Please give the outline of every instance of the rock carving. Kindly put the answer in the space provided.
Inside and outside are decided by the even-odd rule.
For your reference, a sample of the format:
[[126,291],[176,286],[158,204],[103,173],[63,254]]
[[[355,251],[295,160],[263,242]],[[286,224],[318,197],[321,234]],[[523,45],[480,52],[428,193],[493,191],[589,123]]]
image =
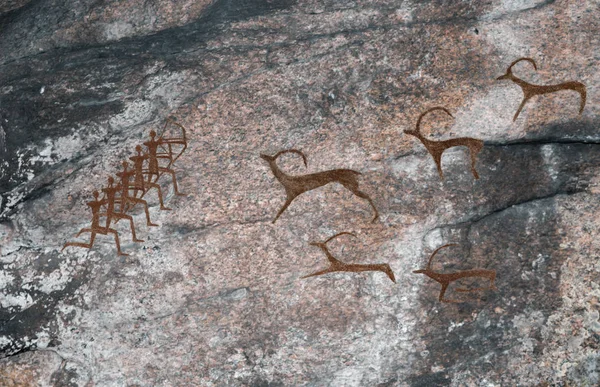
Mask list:
[[142,153],[142,147],[137,144],[136,149],[137,155],[129,158],[134,164],[134,182],[130,187],[134,192],[134,197],[137,197],[138,192],[141,192],[141,198],[152,188],[156,188],[158,192],[158,196],[161,210],[170,210],[172,209],[165,206],[163,200],[162,190],[159,184],[145,180],[143,176],[147,174],[147,170],[144,170],[144,161],[148,160],[150,156]]
[[488,288],[465,289],[464,288],[456,289],[459,292],[470,292],[482,290],[497,290],[494,284],[496,276],[496,271],[483,269],[477,269],[461,271],[454,273],[449,273],[445,274],[434,272],[431,268],[431,262],[436,253],[443,248],[451,246],[455,246],[458,244],[446,244],[436,249],[430,256],[426,269],[424,269],[413,271],[413,273],[419,273],[424,274],[442,285],[439,297],[439,302],[456,303],[460,303],[461,301],[452,300],[448,299],[444,299],[444,295],[450,283],[459,279],[473,277],[478,277],[490,279],[490,284]]
[[355,195],[368,201],[375,213],[372,223],[379,217],[378,212],[370,197],[366,194],[359,190],[359,184],[356,178],[357,175],[361,175],[361,173],[350,169],[338,169],[297,176],[291,176],[284,173],[276,164],[276,159],[281,155],[285,153],[294,153],[300,155],[303,159],[305,167],[307,164],[307,160],[305,156],[301,151],[294,149],[287,149],[279,152],[273,156],[262,154],[259,156],[267,161],[274,175],[284,187],[287,195],[286,201],[281,208],[272,222],[273,224],[287,208],[296,197],[306,192],[320,187],[333,182],[336,182],[341,184]]
[[526,103],[529,99],[537,95],[541,95],[556,92],[562,90],[572,90],[578,92],[581,96],[579,114],[581,114],[584,108],[586,101],[586,88],[584,84],[576,81],[571,81],[553,85],[534,85],[518,78],[512,73],[512,67],[520,61],[529,61],[537,72],[537,67],[535,61],[530,58],[519,58],[510,64],[505,74],[497,78],[497,80],[501,80],[508,79],[520,86],[524,94],[524,97],[513,119],[515,121]]
[[444,179],[441,163],[442,154],[446,150],[452,147],[461,146],[465,146],[469,149],[471,160],[471,171],[476,180],[480,178],[475,168],[476,159],[478,154],[483,147],[483,141],[468,137],[463,137],[440,141],[430,140],[424,137],[420,132],[420,125],[423,118],[427,113],[437,110],[441,110],[448,114],[451,117],[453,117],[449,111],[442,107],[434,107],[427,110],[420,115],[417,121],[415,130],[404,130],[404,133],[417,137],[421,141],[433,158],[436,164],[441,179]]
[[92,209],[92,224],[90,228],[82,228],[76,236],[79,237],[82,233],[87,232],[91,233],[91,238],[89,243],[73,242],[66,242],[61,251],[63,251],[67,246],[81,247],[90,249],[93,245],[97,234],[106,235],[110,233],[114,235],[117,250],[119,255],[127,256],[128,254],[123,253],[120,248],[119,238],[117,231],[107,226],[105,227],[100,226],[100,216],[105,216],[107,213],[101,213],[100,209],[108,203],[106,199],[99,200],[99,192],[94,190],[93,195],[95,200],[88,202],[87,205]]
[[329,268],[301,277],[302,278],[306,278],[314,276],[317,276],[333,272],[352,272],[375,271],[380,271],[384,273],[395,283],[395,276],[389,264],[350,264],[344,263],[335,258],[329,251],[326,245],[328,242],[341,235],[350,235],[356,237],[354,234],[347,232],[341,232],[331,237],[323,242],[312,242],[308,244],[319,247],[325,254],[330,264]]

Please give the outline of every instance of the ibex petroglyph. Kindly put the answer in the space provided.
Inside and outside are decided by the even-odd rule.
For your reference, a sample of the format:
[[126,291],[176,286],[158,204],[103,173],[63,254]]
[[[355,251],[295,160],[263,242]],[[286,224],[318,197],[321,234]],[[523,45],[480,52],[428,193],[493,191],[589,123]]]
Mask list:
[[530,58],[519,58],[510,64],[505,74],[497,78],[497,80],[503,80],[508,79],[520,86],[524,94],[524,97],[517,111],[514,116],[513,121],[517,121],[516,120],[527,101],[534,96],[539,95],[556,92],[562,90],[572,90],[578,92],[580,95],[580,105],[579,114],[581,114],[584,108],[586,101],[586,86],[580,82],[575,81],[571,81],[553,85],[534,85],[518,78],[512,73],[512,67],[520,61],[526,61],[531,63],[537,72],[537,67],[535,61]]
[[284,187],[287,195],[286,201],[272,222],[273,224],[287,208],[296,197],[306,192],[320,187],[330,183],[336,182],[341,184],[355,195],[359,197],[367,200],[375,212],[372,222],[375,222],[379,215],[377,210],[370,197],[366,194],[359,190],[359,184],[356,177],[362,173],[348,169],[338,169],[297,176],[291,176],[284,173],[276,164],[276,159],[281,155],[285,153],[294,153],[300,155],[303,159],[305,167],[307,164],[307,160],[305,156],[301,151],[294,149],[287,149],[279,152],[273,156],[262,154],[259,156],[267,161],[274,175]]
[[427,113],[437,110],[441,110],[448,114],[451,117],[453,117],[449,111],[442,107],[434,107],[427,110],[420,115],[417,121],[415,130],[404,130],[404,133],[415,136],[421,141],[433,158],[436,164],[441,179],[444,179],[441,163],[442,155],[444,151],[450,148],[458,146],[465,146],[469,149],[471,161],[471,170],[473,175],[476,179],[480,178],[475,168],[476,159],[478,154],[483,147],[483,141],[477,139],[466,137],[462,137],[453,139],[437,141],[426,139],[420,132],[420,125],[423,118]]
[[450,283],[463,278],[476,277],[486,278],[490,280],[490,284],[488,288],[465,289],[464,288],[456,289],[459,292],[468,292],[491,289],[496,290],[494,283],[496,276],[496,272],[492,270],[478,269],[468,270],[445,274],[434,272],[431,268],[431,263],[433,258],[437,253],[437,252],[443,248],[451,246],[456,246],[456,244],[446,244],[436,249],[430,256],[426,269],[424,269],[413,271],[413,273],[420,273],[424,274],[442,285],[441,291],[439,297],[439,302],[457,303],[462,301],[457,301],[443,298],[446,291]]
[[325,254],[330,263],[330,267],[326,269],[301,277],[301,279],[333,272],[352,272],[375,271],[380,271],[386,274],[394,282],[396,282],[394,274],[389,264],[347,264],[340,261],[334,257],[329,251],[326,245],[328,242],[341,235],[350,235],[356,237],[354,234],[347,232],[341,232],[331,237],[323,242],[311,242],[310,245],[319,247]]

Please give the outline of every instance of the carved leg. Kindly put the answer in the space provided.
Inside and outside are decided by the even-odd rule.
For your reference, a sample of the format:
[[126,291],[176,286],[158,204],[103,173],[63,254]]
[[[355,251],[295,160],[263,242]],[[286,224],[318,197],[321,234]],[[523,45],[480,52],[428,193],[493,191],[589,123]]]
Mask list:
[[121,217],[129,220],[132,234],[132,238],[134,242],[144,242],[144,240],[139,239],[136,237],[135,228],[132,216],[128,215],[121,215],[118,217]]
[[93,234],[95,234],[94,230],[90,228],[84,228],[80,230],[76,236],[76,238],[80,236],[81,234],[85,232],[89,232]]
[[165,168],[159,168],[160,171],[163,172],[171,174],[174,188],[175,194],[175,195],[184,196],[186,194],[179,192],[176,179],[175,173],[173,170]]
[[123,253],[120,248],[120,245],[117,231],[113,229],[108,229],[107,232],[110,233],[114,234],[115,241],[117,249],[119,255],[123,256],[127,256],[130,254]]
[[[90,230],[91,234],[91,238],[89,244],[87,244],[79,242],[69,242],[65,243],[65,244],[61,250],[61,253],[66,247],[70,246],[77,247],[81,247],[90,249],[93,245],[95,239],[96,233],[96,232]],[[79,232],[81,233],[83,230]]]
[[579,113],[580,115],[583,111],[584,107],[586,103],[586,91],[585,86],[581,85],[583,86],[578,90],[577,90],[580,94],[580,98],[581,98],[580,102],[580,106]]
[[479,152],[480,151],[476,151],[470,150],[471,160],[471,170],[473,175],[475,179],[479,179],[479,176],[475,168],[476,158],[477,160],[477,155]]
[[317,276],[333,272],[338,271],[340,270],[337,270],[332,267],[331,267],[326,269],[301,277],[301,279],[302,279],[310,277]]
[[442,284],[442,288],[439,296],[439,300],[440,302],[451,303],[462,303],[462,301],[458,301],[449,299],[444,299],[443,297],[449,285],[448,283],[444,283],[446,284]]
[[442,152],[438,154],[432,155],[436,164],[439,175],[442,180],[444,180],[444,177],[441,165]]
[[149,183],[148,185],[149,187],[156,188],[158,192],[159,201],[161,210],[171,210],[171,208],[165,207],[163,201],[162,191],[160,185],[159,185],[155,183]]
[[144,207],[145,212],[148,226],[158,226],[158,224],[155,224],[151,222],[149,212],[148,205],[146,201],[145,200],[137,199],[135,200],[138,201],[139,201]]
[[289,195],[284,204],[277,214],[273,221],[272,222],[273,225],[283,212],[284,212],[294,199],[296,197],[292,198],[290,198]]
[[514,116],[513,121],[513,122],[516,121],[516,120],[523,108],[526,103],[531,97],[532,96],[525,95],[522,102],[519,107],[517,111]]

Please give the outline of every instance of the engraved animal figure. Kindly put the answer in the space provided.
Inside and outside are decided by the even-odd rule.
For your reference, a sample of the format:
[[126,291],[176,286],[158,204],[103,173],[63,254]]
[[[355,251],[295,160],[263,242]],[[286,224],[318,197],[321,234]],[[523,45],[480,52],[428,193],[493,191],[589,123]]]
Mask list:
[[142,154],[142,147],[139,145],[136,146],[137,155],[129,158],[134,164],[134,181],[130,188],[130,189],[134,190],[134,197],[137,197],[137,192],[140,191],[142,192],[141,198],[148,192],[150,188],[156,188],[158,192],[158,196],[161,210],[171,210],[171,208],[165,207],[163,201],[163,197],[161,188],[159,184],[151,182],[144,181],[144,169],[143,167],[144,161],[148,160],[149,156],[146,154]]
[[516,120],[527,101],[537,95],[541,95],[556,92],[562,90],[572,90],[578,92],[580,95],[580,105],[579,114],[581,114],[584,108],[586,101],[586,86],[580,82],[575,81],[571,81],[553,85],[534,85],[518,78],[512,73],[512,67],[520,61],[526,61],[531,63],[537,72],[537,67],[535,61],[530,58],[519,58],[510,64],[505,74],[497,78],[497,80],[501,80],[508,79],[520,86],[522,89],[524,96],[523,100],[514,116],[513,121],[517,121]]
[[[130,180],[135,175],[135,171],[128,168],[129,163],[127,161],[123,161],[122,164],[123,168],[123,172],[117,172],[116,175],[120,178],[120,182],[119,187],[121,188],[120,199],[120,206],[119,213],[124,214],[129,210],[134,208],[137,203],[143,204],[145,212],[148,226],[159,226],[151,222],[149,212],[148,205],[146,201],[142,199],[133,197],[129,195],[129,189],[133,186]],[[130,204],[134,205],[130,208]]]
[[177,182],[175,172],[169,168],[159,166],[158,158],[169,158],[172,156],[167,154],[161,155],[157,152],[158,148],[161,144],[161,141],[156,139],[156,133],[153,129],[150,133],[150,140],[143,143],[148,149],[147,155],[148,157],[148,169],[144,170],[144,174],[148,176],[147,182],[149,183],[156,182],[159,178],[161,173],[169,173],[172,177],[173,186],[174,186],[175,195],[186,195],[178,191]]
[[490,280],[490,284],[488,288],[465,289],[464,288],[456,289],[459,292],[470,292],[482,290],[497,290],[494,284],[496,276],[496,272],[492,270],[478,269],[468,270],[445,274],[434,272],[431,268],[431,262],[436,253],[443,248],[451,246],[456,246],[456,244],[446,244],[436,249],[432,254],[429,259],[426,269],[424,269],[413,271],[413,273],[422,273],[441,284],[442,287],[440,292],[439,299],[440,302],[455,303],[462,302],[448,299],[444,299],[444,295],[450,283],[463,278],[476,277],[486,278]]
[[396,282],[394,274],[391,268],[388,264],[347,264],[340,261],[334,257],[329,251],[326,245],[327,243],[337,237],[345,234],[357,237],[353,234],[348,232],[341,232],[331,237],[323,242],[312,242],[309,244],[318,247],[325,253],[330,264],[329,268],[301,277],[304,278],[321,275],[333,272],[352,272],[375,271],[380,271],[386,274],[394,282]]
[[305,156],[301,151],[294,149],[287,149],[279,152],[273,156],[262,154],[259,156],[267,161],[274,175],[284,187],[286,192],[286,201],[281,208],[272,222],[273,224],[287,208],[296,197],[306,192],[320,187],[330,183],[336,182],[341,184],[355,195],[368,201],[375,213],[372,223],[380,216],[373,202],[369,196],[363,192],[359,190],[359,184],[356,177],[362,173],[348,169],[339,169],[331,170],[304,175],[292,176],[285,174],[276,164],[276,159],[281,155],[285,153],[294,153],[300,155],[303,159],[305,167],[307,166],[307,160]]
[[79,237],[82,233],[87,232],[91,233],[91,238],[89,243],[71,242],[66,242],[61,251],[62,252],[67,246],[81,247],[90,249],[93,245],[97,234],[106,235],[110,233],[114,235],[117,250],[119,255],[127,256],[128,254],[123,253],[121,250],[117,231],[111,228],[100,226],[100,216],[106,215],[106,213],[101,213],[99,209],[106,205],[106,199],[99,200],[99,191],[94,191],[93,195],[95,200],[88,202],[87,205],[92,209],[92,224],[90,228],[82,228],[76,236]]
[[444,179],[441,163],[442,155],[444,151],[450,148],[458,146],[465,146],[469,149],[471,161],[471,170],[475,179],[480,179],[475,167],[477,156],[483,147],[483,141],[476,139],[467,137],[463,137],[446,140],[436,141],[425,138],[420,132],[420,125],[423,118],[427,113],[437,110],[441,110],[448,114],[451,117],[453,117],[449,111],[442,107],[434,107],[427,110],[420,115],[417,121],[415,130],[404,130],[404,133],[417,137],[421,141],[433,158],[436,164],[441,179]]

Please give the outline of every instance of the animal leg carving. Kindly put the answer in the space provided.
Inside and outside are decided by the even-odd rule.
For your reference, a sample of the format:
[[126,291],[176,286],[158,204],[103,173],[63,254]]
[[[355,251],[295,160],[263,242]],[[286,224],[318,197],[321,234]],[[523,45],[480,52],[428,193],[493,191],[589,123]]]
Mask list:
[[283,205],[279,211],[274,219],[273,219],[272,223],[273,225],[280,216],[288,207],[295,198],[295,197],[290,198],[289,196],[288,196],[285,203]]

